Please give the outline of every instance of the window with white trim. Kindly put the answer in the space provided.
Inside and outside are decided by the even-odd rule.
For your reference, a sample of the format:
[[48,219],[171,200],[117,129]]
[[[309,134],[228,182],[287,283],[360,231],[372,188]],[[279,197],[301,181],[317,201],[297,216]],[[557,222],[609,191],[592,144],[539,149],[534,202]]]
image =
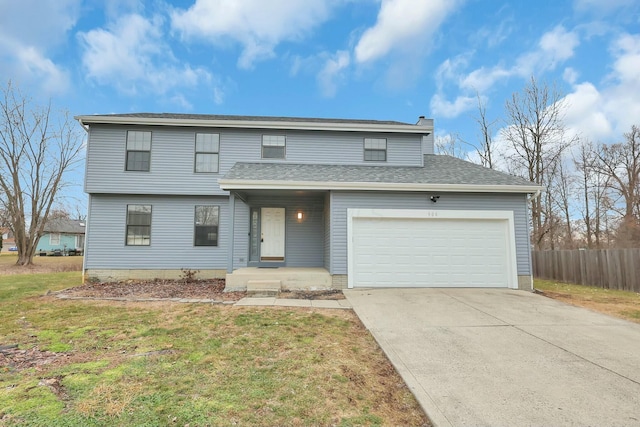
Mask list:
[[194,237],[194,246],[218,246],[219,206],[206,206],[195,206]]
[[364,138],[364,161],[374,161],[385,162],[387,159],[387,138]]
[[152,205],[127,205],[126,241],[126,246],[150,246],[150,233],[151,223]]
[[195,148],[195,173],[217,173],[219,170],[219,156],[220,136],[219,134],[205,133],[196,133]]
[[50,244],[51,246],[55,246],[60,245],[61,239],[61,235],[58,233],[51,233],[50,236]]
[[127,131],[126,154],[126,171],[141,171],[148,172],[150,168],[151,132],[149,131]]
[[286,139],[284,135],[262,135],[262,158],[269,159],[285,159]]

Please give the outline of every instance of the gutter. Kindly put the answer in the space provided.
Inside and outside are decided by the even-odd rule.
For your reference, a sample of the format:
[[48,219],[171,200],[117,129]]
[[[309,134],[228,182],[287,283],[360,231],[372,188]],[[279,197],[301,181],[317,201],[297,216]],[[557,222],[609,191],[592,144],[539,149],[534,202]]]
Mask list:
[[294,181],[266,181],[221,179],[218,182],[221,189],[226,191],[237,190],[320,190],[365,191],[392,191],[425,192],[431,191],[438,192],[474,192],[497,193],[521,193],[538,194],[542,190],[542,186],[532,185],[486,185],[452,184],[406,183],[344,182]]
[[360,123],[279,121],[231,120],[195,119],[179,118],[181,119],[165,118],[125,117],[109,116],[97,116],[75,116],[74,118],[79,121],[81,125],[99,124],[166,126],[195,127],[237,128],[253,129],[308,130],[370,132],[384,133],[429,134],[433,133],[433,125],[389,124]]

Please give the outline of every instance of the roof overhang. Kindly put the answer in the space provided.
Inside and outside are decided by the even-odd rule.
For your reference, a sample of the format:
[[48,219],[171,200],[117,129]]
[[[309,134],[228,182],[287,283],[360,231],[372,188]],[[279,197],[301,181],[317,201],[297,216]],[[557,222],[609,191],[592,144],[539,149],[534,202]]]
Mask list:
[[433,130],[433,125],[389,124],[340,122],[291,121],[242,120],[201,119],[179,118],[154,118],[102,115],[86,115],[74,117],[83,127],[87,125],[99,124],[136,125],[161,126],[198,127],[268,129],[309,130],[369,132],[419,134],[431,134]]
[[309,181],[287,181],[219,179],[219,185],[224,191],[239,190],[313,190],[372,191],[424,192],[470,192],[493,193],[521,193],[532,194],[543,190],[543,186],[531,185],[492,185],[458,184],[410,183],[358,182],[331,182]]

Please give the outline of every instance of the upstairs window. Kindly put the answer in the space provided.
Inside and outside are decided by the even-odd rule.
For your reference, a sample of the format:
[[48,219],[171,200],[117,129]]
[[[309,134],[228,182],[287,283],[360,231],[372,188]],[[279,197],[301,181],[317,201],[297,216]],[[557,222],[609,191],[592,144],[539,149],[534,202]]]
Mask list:
[[196,133],[195,150],[195,173],[217,173],[219,170],[219,134],[201,133]]
[[262,158],[269,159],[284,159],[285,157],[286,140],[284,135],[263,135],[262,140]]
[[126,245],[131,246],[150,246],[150,234],[152,205],[127,205]]
[[219,206],[195,206],[195,219],[194,242],[194,246],[218,246]]
[[143,171],[148,172],[150,168],[151,132],[149,131],[128,131],[127,134],[126,171]]
[[364,138],[364,161],[377,161],[382,162],[386,161],[387,157],[387,140],[384,138]]

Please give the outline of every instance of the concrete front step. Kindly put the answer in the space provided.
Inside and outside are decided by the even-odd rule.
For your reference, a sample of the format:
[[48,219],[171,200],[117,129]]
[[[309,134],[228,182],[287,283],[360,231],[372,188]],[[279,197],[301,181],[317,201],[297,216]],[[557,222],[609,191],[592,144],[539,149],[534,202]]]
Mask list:
[[326,269],[322,268],[291,268],[287,267],[273,268],[267,268],[245,267],[236,270],[226,275],[226,282],[225,291],[245,290],[249,291],[249,282],[265,282],[276,281],[280,283],[278,289],[301,290],[320,290],[332,288],[332,277]]
[[280,280],[248,280],[247,283],[247,295],[251,297],[274,297],[278,295],[281,289],[282,285]]

